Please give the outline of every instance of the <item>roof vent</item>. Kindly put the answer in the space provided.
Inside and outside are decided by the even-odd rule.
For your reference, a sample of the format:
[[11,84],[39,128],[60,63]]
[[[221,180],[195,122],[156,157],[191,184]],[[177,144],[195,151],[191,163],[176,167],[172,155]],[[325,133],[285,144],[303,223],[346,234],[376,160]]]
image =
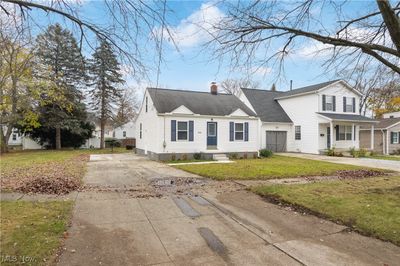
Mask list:
[[211,94],[216,95],[218,94],[218,87],[216,83],[217,82],[211,82],[210,91]]

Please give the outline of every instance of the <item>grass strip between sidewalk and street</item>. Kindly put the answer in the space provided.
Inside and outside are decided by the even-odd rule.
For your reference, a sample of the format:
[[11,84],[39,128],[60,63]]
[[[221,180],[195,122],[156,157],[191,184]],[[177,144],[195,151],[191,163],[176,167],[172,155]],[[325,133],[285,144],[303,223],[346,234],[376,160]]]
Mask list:
[[390,241],[397,245],[400,245],[400,176],[387,176],[385,177],[375,177],[359,179],[335,181],[326,181],[306,184],[286,185],[269,185],[254,187],[252,191],[274,202],[278,202],[290,204],[298,208],[307,210],[333,221],[338,221],[366,235],[376,237],[380,239]]
[[1,265],[18,265],[22,264],[31,265],[49,265],[55,259],[55,255],[58,251],[62,243],[64,231],[65,233],[71,216],[73,201],[52,201],[42,202],[20,201],[1,201]]

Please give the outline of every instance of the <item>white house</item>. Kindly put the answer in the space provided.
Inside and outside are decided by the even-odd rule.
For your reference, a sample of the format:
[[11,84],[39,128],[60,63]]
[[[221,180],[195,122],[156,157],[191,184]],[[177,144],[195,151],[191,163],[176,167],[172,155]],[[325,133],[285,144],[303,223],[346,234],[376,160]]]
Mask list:
[[21,133],[18,129],[13,129],[8,142],[8,145],[10,149],[18,149],[27,150],[38,149],[42,149],[42,146],[30,138]]
[[239,157],[252,157],[257,156],[259,147],[259,139],[258,118],[255,113],[235,96],[226,94],[218,94],[216,85],[212,84],[210,93],[152,88],[147,88],[144,95],[144,100],[136,120],[136,148],[138,154],[146,154],[151,158],[160,160],[183,159],[192,157],[194,153],[202,153],[204,158],[209,158],[218,153],[229,154],[235,154]]
[[[204,153],[207,157],[217,153],[230,154],[234,153],[241,157],[252,157],[261,149],[268,149],[278,152],[298,152],[319,154],[333,147],[339,150],[348,150],[353,147],[357,149],[360,147],[359,134],[360,127],[369,126],[373,136],[375,120],[359,115],[359,105],[361,93],[342,80],[336,80],[283,92],[251,89],[242,89],[238,96],[217,93],[217,86],[212,84],[211,93],[150,88],[146,90],[143,103],[136,120],[136,144],[138,153],[146,154],[155,159],[167,160],[173,158],[189,158],[195,153]],[[372,136],[370,145],[374,146],[374,140]]]
[[114,138],[121,139],[131,138],[135,138],[136,137],[135,132],[135,123],[132,121],[118,127],[114,128],[113,133]]
[[[361,93],[353,88],[346,82],[342,80],[335,80],[283,92],[276,92],[243,88],[239,98],[258,114],[260,119],[259,148],[266,148],[275,151],[301,152],[318,154],[324,152],[328,149],[334,147],[339,150],[347,150],[353,147],[359,149],[359,130],[361,125],[370,127],[372,133],[375,121],[367,117],[359,115],[359,105]],[[371,147],[373,147],[374,138],[371,138]]]

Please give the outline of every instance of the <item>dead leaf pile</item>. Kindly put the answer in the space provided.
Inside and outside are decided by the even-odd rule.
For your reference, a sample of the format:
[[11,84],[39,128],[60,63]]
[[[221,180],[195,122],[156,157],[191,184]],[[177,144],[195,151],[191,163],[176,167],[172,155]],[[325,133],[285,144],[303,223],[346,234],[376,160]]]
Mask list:
[[372,177],[385,175],[384,171],[372,170],[360,169],[362,170],[340,170],[336,172],[336,173],[340,180],[341,179],[356,179]]
[[82,181],[81,181],[86,169],[86,163],[89,159],[89,155],[80,155],[70,159],[63,161],[49,162],[11,169],[1,173],[1,187],[5,190],[12,190],[27,193],[65,194],[77,189],[81,185]]

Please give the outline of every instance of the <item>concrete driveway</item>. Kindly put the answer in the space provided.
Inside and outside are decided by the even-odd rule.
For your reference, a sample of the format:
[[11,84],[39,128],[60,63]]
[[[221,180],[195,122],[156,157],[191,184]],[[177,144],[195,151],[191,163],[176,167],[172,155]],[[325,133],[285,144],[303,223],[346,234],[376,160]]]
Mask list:
[[323,155],[308,154],[298,153],[277,153],[285,156],[294,157],[308,159],[324,161],[335,163],[347,164],[351,165],[375,168],[389,170],[393,171],[400,172],[400,161],[376,159],[368,158],[359,158],[339,157],[335,157]]
[[239,185],[228,182],[208,181],[187,173],[133,154],[93,155],[85,180],[87,185],[84,191],[78,193],[71,227],[58,265],[386,265],[394,265],[400,261],[400,248],[395,245],[349,232],[342,226],[308,215],[300,214],[266,202],[259,197],[242,189]]

